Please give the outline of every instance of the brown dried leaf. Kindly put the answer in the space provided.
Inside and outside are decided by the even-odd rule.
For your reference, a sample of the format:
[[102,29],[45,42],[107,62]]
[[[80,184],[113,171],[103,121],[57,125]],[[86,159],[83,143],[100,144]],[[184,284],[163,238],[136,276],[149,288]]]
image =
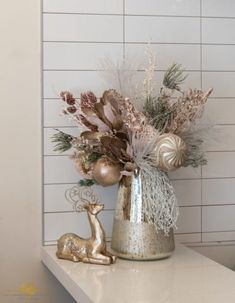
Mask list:
[[102,134],[99,132],[89,131],[85,131],[81,133],[80,136],[81,137],[86,140],[99,140],[101,138]]
[[77,116],[79,121],[81,121],[81,123],[92,131],[96,131],[94,132],[98,131],[98,127],[95,125],[91,123],[87,120],[85,116],[81,115],[79,115]]
[[96,103],[94,107],[95,107],[96,113],[99,118],[111,129],[112,129],[112,125],[110,121],[107,118],[104,112],[104,107],[103,109],[104,105],[100,102],[98,103]]
[[128,135],[126,133],[119,131],[120,132],[116,132],[115,135],[117,137],[121,139],[121,140],[128,141]]

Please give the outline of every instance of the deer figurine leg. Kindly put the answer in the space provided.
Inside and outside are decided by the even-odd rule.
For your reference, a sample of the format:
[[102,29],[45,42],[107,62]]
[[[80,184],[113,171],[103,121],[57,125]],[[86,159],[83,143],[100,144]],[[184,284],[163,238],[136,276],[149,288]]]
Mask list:
[[69,253],[57,252],[56,254],[58,258],[63,259],[69,260],[74,262],[78,262],[81,261],[79,257],[74,254]]
[[112,254],[108,251],[107,252],[106,250],[104,254],[112,259],[112,263],[116,263],[115,262],[117,258],[116,256]]
[[105,256],[101,254],[97,254],[96,257],[92,256],[93,257],[89,257],[83,258],[82,262],[85,263],[97,264],[110,265],[112,262],[113,264],[111,257]]

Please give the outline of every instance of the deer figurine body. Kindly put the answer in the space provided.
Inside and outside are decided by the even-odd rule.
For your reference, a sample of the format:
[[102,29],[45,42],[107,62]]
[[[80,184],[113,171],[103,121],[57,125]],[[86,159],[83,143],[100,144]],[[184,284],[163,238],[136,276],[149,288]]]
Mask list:
[[104,204],[94,204],[88,203],[83,206],[84,211],[86,209],[91,229],[91,237],[88,239],[84,239],[73,233],[68,233],[60,237],[57,243],[57,250],[56,254],[58,258],[70,260],[75,262],[79,262],[108,265],[113,263],[116,261],[116,257],[106,250],[105,233],[100,222],[97,217],[97,214],[104,208]]

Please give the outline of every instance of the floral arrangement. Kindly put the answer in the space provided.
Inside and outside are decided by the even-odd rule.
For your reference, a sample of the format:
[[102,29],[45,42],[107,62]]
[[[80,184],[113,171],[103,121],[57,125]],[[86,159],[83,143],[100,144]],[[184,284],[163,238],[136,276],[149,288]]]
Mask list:
[[[158,228],[168,232],[171,227],[175,225],[178,214],[178,210],[174,192],[167,173],[183,166],[191,166],[195,167],[207,164],[202,147],[203,139],[198,137],[198,131],[205,104],[213,89],[209,89],[206,93],[197,89],[182,90],[182,85],[186,78],[180,65],[174,64],[165,72],[159,93],[155,93],[156,82],[154,84],[155,58],[150,54],[149,64],[145,71],[145,78],[142,84],[142,90],[136,98],[140,98],[143,106],[141,110],[135,106],[135,97],[129,98],[125,91],[112,89],[107,89],[99,99],[92,91],[81,93],[80,100],[76,99],[69,91],[60,92],[60,96],[64,103],[63,114],[74,121],[80,130],[83,129],[77,137],[58,131],[53,137],[56,151],[63,152],[71,149],[75,152],[71,157],[74,161],[77,169],[84,179],[79,181],[80,186],[90,186],[94,184],[105,186],[110,186],[119,182],[125,176],[129,176],[140,171],[146,176],[146,185],[149,189],[148,203],[145,208],[145,214]],[[157,185],[158,189],[155,195],[150,193]]]

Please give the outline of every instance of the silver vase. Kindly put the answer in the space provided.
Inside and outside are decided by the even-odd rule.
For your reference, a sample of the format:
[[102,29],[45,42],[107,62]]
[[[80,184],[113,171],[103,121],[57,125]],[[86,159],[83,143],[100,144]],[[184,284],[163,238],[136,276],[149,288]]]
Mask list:
[[124,176],[119,184],[118,197],[114,218],[112,238],[111,246],[114,252],[120,257],[125,259],[144,260],[154,260],[169,257],[173,252],[175,247],[173,230],[172,228],[167,236],[164,232],[156,229],[155,225],[149,223],[143,211],[144,194],[143,177],[137,170],[133,176]]

